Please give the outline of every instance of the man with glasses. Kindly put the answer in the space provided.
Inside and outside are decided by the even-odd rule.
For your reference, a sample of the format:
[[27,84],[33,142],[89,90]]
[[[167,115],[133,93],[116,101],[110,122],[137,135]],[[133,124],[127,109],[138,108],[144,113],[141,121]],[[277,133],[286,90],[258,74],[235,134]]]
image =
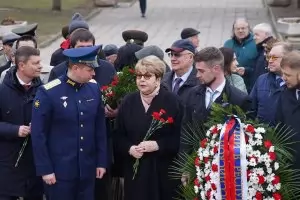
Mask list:
[[288,43],[275,43],[268,56],[267,55],[268,61],[268,66],[269,72],[262,75],[258,78],[252,90],[250,95],[252,99],[253,103],[252,107],[253,115],[259,119],[262,122],[269,124],[275,124],[275,117],[276,109],[279,97],[282,92],[285,88],[285,83],[282,78],[282,71],[280,65],[283,56],[293,50],[292,45]]
[[175,93],[180,97],[185,105],[188,100],[187,94],[191,88],[199,84],[200,83],[196,76],[196,70],[193,66],[193,59],[195,52],[195,47],[190,41],[186,39],[181,39],[183,40],[178,40],[173,43],[172,46],[165,51],[169,56],[171,60],[171,65],[172,71],[165,74],[165,75],[162,81],[162,86],[166,88],[166,89]]

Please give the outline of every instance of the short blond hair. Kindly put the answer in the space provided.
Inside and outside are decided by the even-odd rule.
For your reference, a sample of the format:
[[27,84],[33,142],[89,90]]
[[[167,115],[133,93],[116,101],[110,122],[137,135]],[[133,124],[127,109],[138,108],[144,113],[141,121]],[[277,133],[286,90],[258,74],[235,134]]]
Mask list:
[[155,56],[151,55],[146,57],[145,57],[139,60],[135,67],[135,70],[138,71],[146,71],[146,72],[154,74],[157,78],[162,78],[166,70],[166,65],[162,60]]

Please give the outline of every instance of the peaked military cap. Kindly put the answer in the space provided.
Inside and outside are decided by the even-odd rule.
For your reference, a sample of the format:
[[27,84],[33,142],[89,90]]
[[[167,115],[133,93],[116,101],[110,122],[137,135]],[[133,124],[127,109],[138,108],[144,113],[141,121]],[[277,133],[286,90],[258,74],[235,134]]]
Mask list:
[[36,35],[35,32],[38,26],[38,23],[35,23],[31,24],[19,27],[12,30],[12,32],[16,34],[21,36],[25,35],[29,35],[34,36]]
[[9,33],[3,36],[2,41],[4,45],[6,44],[10,44],[12,45],[14,41],[18,40],[21,36],[18,35],[14,33]]
[[134,43],[139,45],[143,45],[144,43],[145,42],[146,42],[148,38],[148,34],[146,32],[137,30],[127,30],[122,33],[122,36],[125,42],[130,43]]
[[183,29],[181,33],[181,37],[182,39],[186,39],[193,36],[197,35],[201,32],[197,30],[192,28],[186,28],[184,29]]
[[98,46],[87,47],[83,47],[77,48],[67,49],[63,51],[63,54],[68,57],[71,63],[80,63],[88,66],[93,68],[97,68],[98,67],[97,54],[102,45],[96,45]]

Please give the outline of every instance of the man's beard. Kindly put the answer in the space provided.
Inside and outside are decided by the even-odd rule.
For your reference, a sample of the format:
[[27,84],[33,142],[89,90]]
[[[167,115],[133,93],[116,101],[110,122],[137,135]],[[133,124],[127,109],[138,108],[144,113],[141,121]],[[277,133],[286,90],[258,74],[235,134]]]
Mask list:
[[215,77],[209,82],[203,84],[207,87],[210,87],[212,83],[216,80],[216,77]]

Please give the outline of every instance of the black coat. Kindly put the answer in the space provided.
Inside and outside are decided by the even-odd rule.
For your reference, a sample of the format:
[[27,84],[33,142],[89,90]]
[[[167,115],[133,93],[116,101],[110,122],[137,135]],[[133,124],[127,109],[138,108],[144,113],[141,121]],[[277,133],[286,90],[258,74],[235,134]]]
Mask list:
[[300,101],[296,99],[296,90],[294,89],[288,89],[281,93],[278,103],[276,118],[278,123],[282,123],[288,126],[294,130],[292,131],[296,133],[295,134],[291,140],[291,141],[296,142],[294,141],[299,142],[293,145],[292,146],[293,149],[296,150],[295,159],[296,161],[294,166],[298,168],[299,170],[300,166],[300,144],[299,146],[300,138]]
[[[112,64],[106,61],[99,59],[98,62],[100,66],[97,68],[95,68],[95,75],[94,79],[98,82],[99,86],[101,86],[109,84],[112,80],[116,73],[116,71]],[[67,72],[68,66],[68,62],[66,61],[56,66],[51,70],[49,78],[49,82],[63,75]]]
[[[189,99],[188,103],[186,107],[186,120],[190,121],[191,120],[196,120],[201,122],[205,122],[209,115],[210,111],[211,110],[206,108],[205,96],[206,92],[206,86],[204,85],[200,85],[193,88],[188,95]],[[240,107],[245,111],[250,111],[251,109],[251,98],[246,94],[240,90],[231,85],[226,81],[225,87],[224,88],[221,94],[215,101],[215,103],[226,103],[223,99],[223,95],[225,94],[226,95],[228,99],[228,103],[239,106]]]
[[69,58],[64,55],[63,54],[64,49],[60,48],[58,49],[52,54],[50,62],[50,66],[56,66],[63,62],[69,60],[67,59]]
[[[187,103],[189,100],[188,94],[191,89],[195,86],[200,85],[200,82],[198,78],[196,77],[197,71],[194,67],[191,73],[186,81],[179,89],[177,94],[180,96],[180,100],[182,101],[183,105],[187,104]],[[172,85],[174,77],[175,72],[173,71],[172,71],[165,74],[162,81],[162,87],[171,92],[172,90]]]
[[16,71],[8,71],[8,73],[0,87],[0,162],[0,195],[21,196],[42,194],[42,183],[41,178],[37,178],[36,176],[32,150],[31,141],[29,140],[18,167],[14,167],[20,150],[25,139],[18,137],[19,126],[24,125],[28,126],[31,121],[31,113],[33,100],[37,89],[42,83],[39,79],[33,79],[32,86],[27,92],[20,84],[16,76]]
[[[129,95],[123,100],[119,110],[119,114],[117,119],[118,127],[116,138],[116,150],[122,153],[124,160],[123,166],[125,182],[125,200],[172,200],[172,197],[176,194],[175,189],[176,186],[175,181],[170,180],[169,173],[169,168],[179,149],[182,115],[182,107],[179,101],[175,95],[163,89],[161,89],[158,95],[153,99],[149,109],[146,113],[140,97],[140,93],[136,92]],[[168,124],[163,126],[163,128],[156,131],[149,140],[157,141],[159,147],[158,151],[144,154],[140,161],[138,172],[136,178],[132,181],[133,173],[132,167],[135,161],[133,157],[129,155],[128,151],[132,145],[138,145],[143,139],[151,123],[153,111],[158,112],[161,109],[165,109],[168,116],[172,116],[174,119],[174,124]]]

